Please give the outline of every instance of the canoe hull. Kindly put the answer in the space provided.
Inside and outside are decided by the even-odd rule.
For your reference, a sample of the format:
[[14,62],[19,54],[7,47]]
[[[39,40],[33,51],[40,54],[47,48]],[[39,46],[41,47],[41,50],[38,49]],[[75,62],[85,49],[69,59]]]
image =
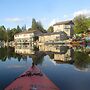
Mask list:
[[[23,74],[12,83],[6,88],[4,89],[7,90],[60,90],[57,86],[46,77],[45,74],[39,75],[34,75],[34,74],[29,76],[29,75],[24,76],[26,72],[30,71],[31,73],[33,70],[31,67],[30,69]],[[35,67],[34,70],[35,72],[42,72],[38,69],[40,68]]]

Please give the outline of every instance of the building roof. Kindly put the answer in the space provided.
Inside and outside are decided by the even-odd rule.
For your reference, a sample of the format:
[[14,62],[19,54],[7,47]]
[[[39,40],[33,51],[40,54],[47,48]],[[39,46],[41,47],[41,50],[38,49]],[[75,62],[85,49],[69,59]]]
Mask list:
[[74,24],[72,20],[68,20],[68,21],[57,22],[57,23],[53,25],[53,26],[65,24]]
[[59,31],[61,32],[51,32],[53,33],[50,32],[39,35],[41,36],[46,36],[50,35],[59,34],[66,33],[63,31]]
[[38,34],[36,35],[42,34],[42,32],[38,30],[31,30],[29,31],[25,31],[15,34],[16,35],[24,34],[33,33]]

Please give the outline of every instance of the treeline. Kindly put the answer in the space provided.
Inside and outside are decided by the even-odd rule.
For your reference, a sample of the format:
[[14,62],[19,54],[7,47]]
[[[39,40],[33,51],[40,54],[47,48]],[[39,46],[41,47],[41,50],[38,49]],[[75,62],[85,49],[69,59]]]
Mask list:
[[[14,40],[14,35],[21,32],[26,30],[26,26],[20,27],[19,25],[15,28],[11,28],[13,29],[7,28],[4,27],[6,26],[0,26],[0,41],[6,41],[4,42],[8,41],[9,42]],[[43,27],[41,23],[42,22],[37,22],[33,17],[32,22],[31,28],[27,29],[28,31],[31,30],[38,30],[42,32],[42,33],[46,33],[47,32]]]
[[6,41],[4,42],[9,41],[13,41],[14,39],[14,35],[17,33],[22,32],[22,30],[19,26],[18,24],[17,28],[11,28],[13,29],[7,28],[6,30],[5,26],[0,26],[0,41]]

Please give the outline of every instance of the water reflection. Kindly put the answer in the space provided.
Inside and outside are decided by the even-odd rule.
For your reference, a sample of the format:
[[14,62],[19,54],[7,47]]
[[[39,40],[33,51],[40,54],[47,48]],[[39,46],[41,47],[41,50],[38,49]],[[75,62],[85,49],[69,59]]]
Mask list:
[[4,47],[0,48],[0,60],[2,61],[6,61],[7,59],[11,59],[12,57],[17,59],[18,61],[23,60],[23,61],[27,61],[27,59],[28,57],[32,59],[35,64],[42,64],[44,60],[44,56],[48,55],[53,62],[54,60],[57,64],[66,63],[71,64],[73,65],[80,70],[89,70],[90,66],[90,46],[74,46],[74,47],[70,45],[43,45],[36,47],[37,46],[23,45],[20,45],[16,46],[14,48],[12,47]]
[[78,68],[80,69],[78,70],[85,70],[86,71],[90,69],[90,47],[88,46],[84,47],[76,47],[74,53],[74,62],[75,60],[74,65]]
[[7,57],[7,48],[5,47],[6,48],[2,48],[4,47],[0,48],[0,60],[5,61]]
[[53,60],[57,63],[59,64],[61,63],[65,63],[72,64],[77,68],[81,70],[87,70],[85,69],[89,68],[90,60],[90,50],[89,46],[77,46],[73,47],[69,45],[42,45],[37,48],[35,46],[33,47],[27,46],[23,46],[15,47],[15,51],[16,53],[26,55],[24,54],[29,54],[29,58],[30,56],[35,63],[39,63],[43,61],[45,59],[43,59],[45,55],[47,55]]
[[21,61],[19,60],[26,58],[21,55],[14,52],[16,50],[12,47],[3,47],[1,48],[0,49],[0,60],[2,61],[11,60],[12,56],[13,58],[17,58],[18,61]]
[[[20,46],[10,47],[1,47],[0,50],[0,84],[0,90],[4,90],[1,88],[4,88],[10,83],[18,76],[26,70],[32,63],[33,62],[39,66],[42,70],[49,78],[50,79],[58,86],[63,90],[71,90],[72,87],[74,89],[72,90],[86,90],[86,87],[83,86],[87,86],[89,90],[90,88],[88,84],[90,83],[90,77],[89,79],[90,73],[90,46],[80,46],[62,45],[43,45],[36,47],[37,46],[23,45],[18,45]],[[81,89],[80,85],[82,85],[84,89]],[[55,64],[51,63],[54,62],[55,62]],[[82,71],[86,71],[87,72],[82,72]],[[77,71],[78,69],[79,71],[79,72]],[[74,81],[74,83],[71,82]],[[6,77],[9,76],[11,77]],[[76,88],[77,86],[77,89]],[[79,86],[79,89],[78,88]]]
[[31,57],[29,58],[33,58],[32,59],[35,64],[42,64],[42,63],[44,59],[43,58],[46,54],[44,52],[40,52],[38,48],[36,46],[24,45],[19,45],[21,46],[16,46],[15,49],[15,53],[17,53],[17,54],[25,56],[25,55]]
[[33,46],[27,45],[19,45],[15,46],[15,53],[24,54],[24,55],[26,54],[30,55],[28,54],[35,54],[35,51]]
[[68,46],[60,46],[52,45],[54,46],[50,45],[47,45],[49,46],[45,45],[43,46],[39,46],[39,50],[42,51],[43,51],[48,55],[49,55],[51,59],[52,59],[58,63],[62,63],[71,62],[73,59],[73,54],[74,56],[73,52],[74,52],[72,48]]

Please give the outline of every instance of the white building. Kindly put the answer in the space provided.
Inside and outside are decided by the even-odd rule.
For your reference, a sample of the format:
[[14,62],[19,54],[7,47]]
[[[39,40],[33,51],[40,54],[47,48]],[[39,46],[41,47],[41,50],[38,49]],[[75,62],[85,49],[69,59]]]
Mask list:
[[40,31],[36,30],[32,30],[30,31],[25,31],[14,35],[14,40],[16,44],[25,43],[31,43],[31,44],[38,39],[38,36],[42,33]]
[[47,42],[48,43],[53,43],[65,40],[69,39],[68,38],[68,37],[66,33],[62,31],[59,32],[50,33],[46,33],[39,36],[39,42],[43,43]]
[[67,34],[68,37],[72,37],[74,33],[74,32],[73,28],[74,24],[72,20],[68,21],[58,22],[57,23],[53,25],[54,31],[54,32],[58,32],[63,31]]
[[[70,41],[73,36],[74,32],[73,28],[74,24],[71,20],[69,21],[67,21],[59,22],[53,25],[54,31],[53,33],[46,33],[39,36],[39,42],[42,43],[64,43],[65,42],[66,43],[70,42]],[[64,42],[62,42],[63,40]]]

